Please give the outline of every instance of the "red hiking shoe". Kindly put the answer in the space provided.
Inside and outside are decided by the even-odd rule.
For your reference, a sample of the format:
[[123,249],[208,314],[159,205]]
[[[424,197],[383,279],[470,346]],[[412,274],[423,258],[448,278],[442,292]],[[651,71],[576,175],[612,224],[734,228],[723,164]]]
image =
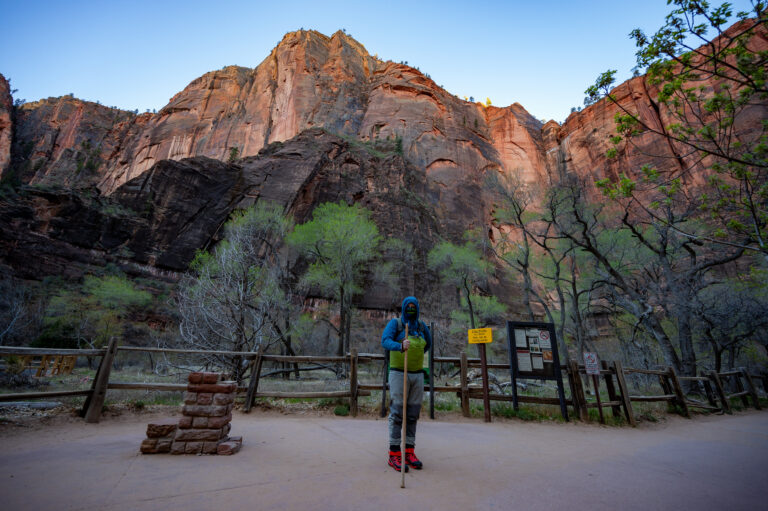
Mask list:
[[[389,466],[393,467],[396,471],[400,472],[402,464],[401,457],[401,451],[389,451],[389,460],[388,462]],[[408,467],[406,464],[405,471],[408,472]]]
[[414,448],[406,448],[406,465],[418,470],[422,469],[423,465],[421,461],[417,458],[414,452]]

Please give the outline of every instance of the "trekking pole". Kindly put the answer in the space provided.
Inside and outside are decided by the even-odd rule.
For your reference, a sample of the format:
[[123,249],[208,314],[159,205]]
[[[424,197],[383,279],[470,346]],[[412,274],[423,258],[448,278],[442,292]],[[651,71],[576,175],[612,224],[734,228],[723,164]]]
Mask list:
[[[406,350],[404,354],[404,362],[403,399],[402,425],[401,434],[401,465],[400,469],[401,473],[401,488],[405,488],[405,470],[407,465],[405,453],[406,445],[407,404],[408,384],[408,350]],[[405,334],[404,341],[408,339],[408,326],[406,322],[405,329]]]

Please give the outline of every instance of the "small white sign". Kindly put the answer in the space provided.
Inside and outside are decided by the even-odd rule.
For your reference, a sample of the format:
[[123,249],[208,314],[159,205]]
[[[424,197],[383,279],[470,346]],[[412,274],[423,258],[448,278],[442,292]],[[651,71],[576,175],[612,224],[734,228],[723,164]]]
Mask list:
[[517,355],[518,370],[521,372],[532,372],[532,366],[530,353],[527,351],[517,351],[516,355]]
[[596,353],[592,352],[586,352],[583,354],[586,371],[587,374],[594,375],[600,375],[599,363],[598,358]]

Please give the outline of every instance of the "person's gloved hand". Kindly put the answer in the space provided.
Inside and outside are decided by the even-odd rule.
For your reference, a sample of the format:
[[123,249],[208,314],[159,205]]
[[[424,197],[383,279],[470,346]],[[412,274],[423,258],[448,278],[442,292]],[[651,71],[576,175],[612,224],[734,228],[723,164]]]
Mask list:
[[406,351],[408,350],[410,344],[410,340],[407,338],[402,341],[402,346],[401,351],[405,352]]

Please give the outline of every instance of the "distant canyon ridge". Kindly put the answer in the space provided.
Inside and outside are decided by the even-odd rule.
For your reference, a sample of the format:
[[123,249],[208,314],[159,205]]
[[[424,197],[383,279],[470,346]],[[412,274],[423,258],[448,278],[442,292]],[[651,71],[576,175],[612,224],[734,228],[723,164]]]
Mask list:
[[[434,284],[425,270],[426,253],[440,238],[458,241],[467,229],[482,228],[493,241],[505,227],[492,221],[499,197],[490,177],[519,180],[535,192],[557,183],[568,173],[596,179],[634,172],[645,162],[664,170],[681,163],[672,146],[651,134],[642,135],[620,158],[606,159],[618,106],[605,100],[570,115],[563,124],[539,121],[517,103],[503,108],[468,102],[447,92],[417,69],[370,55],[363,45],[341,31],[329,36],[305,30],[289,33],[255,69],[232,66],[196,78],[157,113],[137,114],[69,97],[50,98],[14,107],[7,80],[0,75],[0,176],[27,184],[23,197],[0,199],[0,263],[23,279],[53,274],[75,276],[112,262],[131,272],[173,279],[185,270],[196,249],[212,246],[231,211],[265,199],[279,201],[301,223],[319,202],[344,200],[368,206],[384,235],[403,238],[415,245],[419,261],[401,283],[404,292],[419,292]],[[643,76],[619,84],[613,93],[621,107],[639,114],[648,125],[661,126],[670,123]],[[363,307],[382,308],[392,306],[391,294],[372,290],[361,299]],[[740,120],[746,129],[768,116],[764,105]],[[516,290],[496,281],[497,293],[514,294]]]

